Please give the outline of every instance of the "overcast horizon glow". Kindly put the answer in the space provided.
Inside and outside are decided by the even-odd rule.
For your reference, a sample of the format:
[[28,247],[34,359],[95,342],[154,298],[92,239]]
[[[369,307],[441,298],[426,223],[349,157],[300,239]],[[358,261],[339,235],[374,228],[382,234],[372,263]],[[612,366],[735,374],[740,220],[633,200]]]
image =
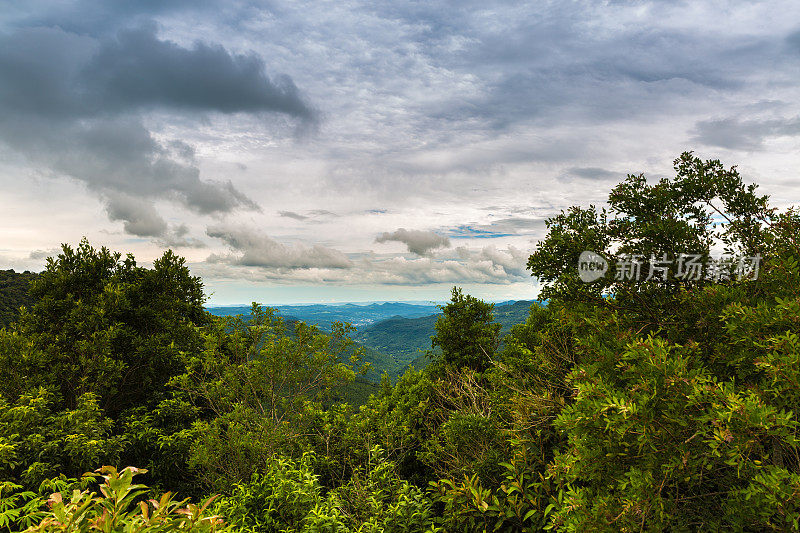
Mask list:
[[453,284],[487,301],[534,299],[538,288],[524,266],[536,242],[544,236],[544,220],[571,205],[604,204],[609,190],[627,174],[672,175],[672,160],[685,150],[735,166],[781,209],[800,202],[796,171],[800,164],[800,6],[797,2],[642,1],[576,2],[366,2],[144,1],[0,2],[0,268],[39,270],[62,242],[76,245],[84,235],[92,245],[130,253],[146,265],[170,248],[186,258],[194,274],[202,277],[212,304],[446,300]]

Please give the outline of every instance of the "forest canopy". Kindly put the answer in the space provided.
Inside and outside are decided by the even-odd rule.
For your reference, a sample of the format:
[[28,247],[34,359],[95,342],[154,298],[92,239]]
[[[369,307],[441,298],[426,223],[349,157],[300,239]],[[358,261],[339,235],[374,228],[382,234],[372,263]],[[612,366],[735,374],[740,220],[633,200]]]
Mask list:
[[[800,265],[800,215],[793,209],[779,211],[733,168],[686,153],[675,160],[675,176],[655,181],[631,174],[610,192],[606,208],[575,206],[547,220],[548,232],[531,253],[527,267],[542,284],[543,301],[501,340],[492,305],[454,289],[435,326],[429,366],[408,371],[393,383],[385,376],[378,391],[358,407],[336,399],[366,370],[351,325],[336,323],[328,332],[302,323],[288,324],[270,310],[254,304],[250,317],[213,317],[205,311],[202,280],[192,276],[183,259],[168,251],[146,269],[133,258],[82,242],[73,248],[66,244],[30,286],[24,310],[0,334],[0,529],[38,531],[121,530],[430,532],[437,531],[797,531],[800,518],[800,444],[797,439],[800,404]],[[589,283],[580,277],[578,263],[587,250],[608,261],[608,272]],[[716,274],[686,277],[659,262],[689,256]],[[621,275],[624,258],[634,256],[648,279]],[[758,270],[737,271],[744,257],[758,258]]]

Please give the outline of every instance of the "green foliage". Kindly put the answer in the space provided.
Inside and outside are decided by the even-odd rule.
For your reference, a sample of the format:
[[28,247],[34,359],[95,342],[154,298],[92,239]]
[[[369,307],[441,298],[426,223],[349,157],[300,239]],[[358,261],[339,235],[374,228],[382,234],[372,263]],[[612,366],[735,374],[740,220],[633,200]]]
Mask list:
[[636,315],[632,317],[647,325],[664,323],[663,314],[675,310],[675,296],[683,289],[706,285],[709,281],[678,280],[672,270],[667,282],[652,280],[646,284],[614,279],[612,263],[611,273],[593,283],[584,283],[578,278],[577,264],[580,253],[586,249],[606,256],[630,254],[643,256],[643,272],[647,273],[650,256],[677,258],[680,253],[698,254],[707,259],[713,244],[721,245],[727,252],[751,255],[768,252],[769,230],[775,220],[775,211],[768,207],[768,197],[756,195],[756,185],[745,185],[735,168],[725,169],[718,160],[703,161],[687,151],[674,161],[675,179],[663,178],[651,186],[643,175],[631,175],[611,191],[608,201],[613,218],[604,210],[598,211],[593,205],[586,209],[574,207],[546,221],[549,233],[529,258],[528,269],[544,284],[540,298],[590,302],[594,305],[612,304],[600,296],[614,294],[613,305]]
[[229,317],[217,321],[201,332],[205,348],[197,354],[187,355],[185,373],[175,377],[170,383],[185,392],[195,404],[213,415],[213,419],[200,421],[195,426],[198,438],[193,447],[191,461],[209,485],[224,488],[240,480],[249,479],[252,473],[267,464],[274,452],[298,437],[298,415],[307,403],[327,399],[338,389],[354,380],[356,373],[343,359],[355,365],[360,356],[349,336],[352,328],[335,322],[330,335],[323,334],[318,328],[298,322],[290,335],[281,318],[274,316],[273,311],[253,304],[250,321],[245,322],[239,317]]
[[607,214],[605,210],[598,211],[593,205],[587,209],[575,206],[544,222],[549,230],[546,238],[538,243],[535,252],[530,256],[527,266],[543,286],[539,296],[541,300],[558,299],[596,301],[604,288],[598,283],[588,285],[578,278],[576,268],[581,252],[587,250],[602,253],[608,249],[611,241],[608,230]]
[[[339,391],[327,405],[330,406],[335,402],[346,403],[356,408],[366,403],[371,395],[378,393],[380,389],[379,384],[374,382],[363,376],[357,376],[354,381],[342,387]],[[372,369],[372,362],[364,360],[370,364],[370,369]]]
[[576,402],[563,410],[555,425],[569,435],[568,448],[557,456],[550,469],[550,476],[565,488],[565,496],[554,515],[554,524],[567,531],[603,530],[630,531],[648,529],[709,530],[764,527],[745,514],[725,512],[734,509],[742,491],[776,490],[752,483],[770,460],[776,443],[797,455],[797,422],[793,414],[771,405],[757,391],[740,389],[732,382],[721,382],[704,368],[693,347],[673,345],[654,337],[630,343],[617,364],[616,372],[607,372],[589,364],[573,371],[569,378],[577,392]]
[[29,293],[29,287],[31,282],[37,278],[37,274],[27,271],[18,273],[13,270],[0,270],[0,328],[8,326],[17,319],[20,307],[29,307],[36,301]]
[[323,502],[322,489],[310,466],[310,456],[304,455],[302,459],[296,462],[282,456],[273,456],[268,459],[262,473],[254,473],[248,482],[237,484],[229,497],[219,499],[214,511],[224,516],[233,524],[247,531],[272,532],[284,531],[289,528],[298,529],[309,513]]
[[[133,476],[143,471],[130,467],[119,472],[112,467],[104,467],[95,474],[85,474],[84,478],[95,480],[101,478],[105,481],[99,485],[100,494],[76,488],[70,494],[65,489],[71,484],[65,483],[55,483],[61,491],[52,493],[46,503],[48,508],[44,510],[42,500],[31,493],[18,493],[0,503],[0,510],[5,509],[0,519],[9,518],[26,527],[25,532],[85,532],[92,531],[115,532],[119,531],[154,532],[188,531],[208,533],[230,531],[219,517],[211,515],[205,511],[211,503],[211,498],[199,507],[187,502],[174,500],[168,492],[159,499],[144,500],[144,495],[148,492],[146,486],[133,483]],[[25,500],[29,500],[25,505],[17,506]]]
[[[551,299],[546,306],[531,306],[526,322],[514,325],[501,344],[493,307],[456,289],[434,326],[434,363],[420,372],[410,368],[393,385],[388,374],[375,386],[354,380],[364,371],[351,327],[335,323],[329,334],[302,323],[286,323],[256,305],[250,318],[209,319],[202,310],[202,284],[189,275],[182,260],[168,253],[150,270],[84,242],[53,259],[32,290],[37,300],[12,328],[0,331],[0,476],[0,527],[37,530],[71,530],[168,531],[176,527],[207,532],[224,527],[204,510],[164,497],[155,506],[132,482],[134,471],[107,469],[102,497],[83,484],[96,478],[47,480],[60,471],[73,477],[100,464],[146,464],[157,487],[194,495],[210,488],[225,493],[213,508],[241,531],[329,532],[540,531],[786,531],[800,528],[800,325],[800,216],[794,210],[778,213],[730,168],[686,154],[675,160],[676,177],[653,182],[631,175],[611,192],[608,211],[574,207],[548,221],[549,232],[528,263]],[[580,251],[650,254],[709,253],[715,246],[764,258],[758,278],[720,282],[669,280],[635,284],[606,279],[590,285],[579,280],[575,268]],[[338,401],[358,397],[359,408]],[[52,493],[51,508],[46,508],[42,494]],[[399,332],[417,338],[421,328]]]
[[349,519],[351,528],[356,531],[393,533],[426,531],[432,524],[431,503],[421,490],[398,476],[395,465],[386,459],[385,453],[378,445],[369,450],[369,457],[365,466],[356,470],[350,481],[329,494],[329,502],[339,509]]
[[[170,397],[166,382],[184,369],[183,353],[200,350],[199,327],[209,320],[202,306],[204,298],[200,280],[190,275],[183,259],[167,251],[150,269],[137,266],[132,256],[122,257],[104,248],[96,250],[84,239],[75,250],[65,244],[58,256],[48,259],[47,267],[30,286],[31,304],[12,328],[0,330],[0,390],[4,421],[0,433],[7,441],[3,450],[15,450],[4,473],[12,480],[30,485],[61,471],[71,475],[122,459],[136,459],[137,464],[147,452],[147,463],[159,463],[158,477],[176,474],[175,485],[183,482],[177,472],[185,470],[185,457],[179,463],[165,458],[186,453],[187,446],[182,450],[159,443],[155,434],[143,430],[143,425],[127,424],[132,434],[123,436],[118,421],[155,408]],[[161,437],[174,431],[179,435],[194,421],[184,418],[178,427],[160,428]],[[155,442],[145,442],[144,436],[154,436]]]
[[2,479],[21,481],[28,487],[34,487],[44,480],[60,473],[70,476],[77,476],[103,462],[116,462],[124,445],[121,437],[112,434],[112,421],[103,415],[93,394],[88,393],[81,396],[75,409],[62,411],[57,409],[55,395],[43,388],[23,395],[11,404],[0,397],[0,475]]
[[426,438],[421,442],[417,457],[440,477],[458,478],[475,473],[484,481],[497,478],[501,469],[499,465],[506,456],[506,431],[500,417],[496,416],[496,410],[499,406],[488,390],[490,386],[476,371],[467,369],[457,370],[447,367],[436,372],[432,379],[432,393],[428,400],[429,406],[426,423],[428,428]]
[[433,402],[434,390],[435,385],[428,372],[419,372],[412,368],[403,375],[393,387],[387,377],[382,381],[380,392],[372,397],[367,402],[351,420],[345,438],[350,444],[351,463],[362,464],[367,460],[369,448],[377,444],[386,453],[388,458],[397,464],[399,471],[403,477],[423,486],[434,478],[434,473],[420,458],[422,446],[436,430],[437,425],[441,423],[441,417],[432,416],[436,408]]
[[13,528],[28,528],[36,524],[46,515],[41,509],[43,502],[34,492],[24,490],[23,486],[8,482],[0,482],[0,530],[13,531]]
[[[359,328],[354,337],[358,342],[383,354],[384,358],[376,357],[370,359],[365,357],[365,361],[371,361],[372,365],[367,377],[378,376],[384,371],[394,380],[400,377],[410,365],[418,369],[425,368],[441,351],[437,348],[431,351],[431,338],[435,333],[435,324],[440,315],[432,315],[416,318],[408,318],[396,317],[384,320]],[[525,321],[531,305],[539,305],[530,301],[518,301],[511,303],[496,304],[493,310],[494,320],[502,326],[501,333],[508,332],[512,326]],[[387,356],[392,361],[386,361]]]
[[202,284],[198,278],[191,277],[183,259],[168,252],[155,261],[152,269],[138,267],[130,254],[122,261],[120,255],[103,248],[96,250],[84,239],[76,249],[63,245],[61,254],[48,260],[46,268],[31,286],[30,294],[36,301],[20,318],[14,333],[1,333],[5,338],[0,341],[0,371],[5,375],[7,370],[20,378],[20,382],[0,384],[0,392],[12,400],[22,392],[42,386],[59,391],[66,408],[75,408],[79,397],[86,393],[95,393],[102,409],[113,416],[131,407],[158,401],[164,395],[167,379],[182,369],[180,352],[191,348],[198,342],[195,326],[206,323],[208,318],[202,307],[203,299]]
[[[744,186],[735,169],[725,170],[718,161],[701,161],[686,153],[676,160],[677,178],[650,185],[640,176],[631,176],[611,193],[609,203],[616,217],[563,215],[553,222],[550,233],[531,258],[529,267],[546,282],[553,300],[547,312],[532,312],[528,325],[516,327],[501,360],[503,366],[517,373],[531,363],[539,369],[517,397],[517,406],[536,406],[535,398],[549,399],[556,430],[568,439],[554,445],[555,455],[544,472],[553,489],[548,528],[569,531],[605,531],[784,530],[797,526],[797,493],[780,484],[793,485],[800,470],[797,431],[797,320],[798,248],[793,236],[800,225],[792,211],[777,215],[751,186]],[[706,253],[718,242],[730,252],[764,255],[760,278],[714,285],[710,281],[624,284],[607,279],[591,286],[576,280],[576,256],[565,261],[553,251],[591,249],[605,253],[612,247],[619,253]]]
[[444,508],[440,521],[447,531],[495,531],[499,532],[540,531],[546,526],[548,514],[552,508],[548,492],[549,485],[540,474],[532,472],[523,453],[513,453],[509,461],[500,464],[504,471],[502,482],[495,488],[485,488],[476,474],[471,476],[464,475],[461,481],[446,478],[431,484],[431,492]]
[[428,531],[433,525],[431,503],[422,491],[397,476],[393,463],[385,461],[385,456],[378,446],[370,450],[369,460],[364,470],[357,470],[349,482],[325,495],[312,466],[316,460],[308,452],[297,462],[281,456],[271,457],[263,472],[254,474],[249,482],[236,485],[230,497],[222,498],[214,509],[243,531],[262,532],[310,533],[319,531],[332,532],[364,532],[407,533]]
[[435,327],[435,334],[431,340],[432,348],[440,347],[441,351],[440,361],[458,368],[466,367],[479,371],[486,370],[499,344],[499,332],[502,326],[493,322],[493,304],[488,304],[469,295],[463,295],[461,289],[453,287],[451,301],[441,309],[443,313],[437,320]]
[[141,464],[147,466],[147,472],[144,476],[149,484],[163,490],[170,490],[185,496],[199,496],[203,494],[203,488],[189,467],[189,460],[192,448],[198,437],[197,431],[194,425],[200,418],[201,410],[179,394],[173,397],[163,400],[153,409],[137,408],[128,411],[120,420],[125,441],[125,447],[122,459],[125,463]]

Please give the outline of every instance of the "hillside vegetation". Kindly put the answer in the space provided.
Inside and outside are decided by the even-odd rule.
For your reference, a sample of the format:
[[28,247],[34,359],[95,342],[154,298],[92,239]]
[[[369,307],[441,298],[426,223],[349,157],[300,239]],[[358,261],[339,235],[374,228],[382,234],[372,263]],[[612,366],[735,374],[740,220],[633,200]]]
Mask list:
[[[440,307],[387,302],[379,304],[359,305],[340,305],[278,306],[273,309],[288,323],[302,320],[328,331],[332,322],[336,321],[352,323],[358,328],[352,337],[362,349],[362,361],[371,365],[364,378],[377,383],[385,372],[394,381],[411,365],[420,370],[429,364],[432,353],[431,338],[434,334],[436,321],[441,314]],[[538,303],[531,301],[514,301],[495,305],[493,311],[496,322],[502,325],[501,337],[510,331],[511,326],[524,322],[528,316],[530,306]],[[216,316],[231,316],[242,315],[246,320],[249,315],[250,307],[212,307],[208,311]],[[411,316],[394,316],[390,318],[380,318],[391,312],[402,312]],[[358,320],[369,321],[368,325],[358,326]],[[432,314],[425,314],[431,310],[438,311]]]
[[30,306],[34,301],[28,291],[30,284],[38,275],[27,271],[18,273],[13,270],[0,270],[0,327],[4,327],[15,321],[18,316],[20,307],[25,306]]
[[[367,390],[374,391],[374,385],[380,381],[384,373],[394,379],[405,370],[407,364],[397,360],[394,356],[356,341],[354,345],[359,351],[361,361],[367,365],[363,377],[359,378],[358,382],[347,386],[345,396],[349,398],[352,392],[354,398],[365,398],[362,392],[354,392],[349,389]],[[352,318],[345,310],[339,310],[332,314],[319,312],[319,308],[326,306],[314,306],[314,310],[304,315],[312,316],[313,320],[308,324],[318,327],[320,331],[329,333],[335,323],[349,323],[348,318]],[[220,307],[208,309],[210,313],[217,317],[234,318],[239,317],[245,322],[252,319],[252,307]],[[293,325],[304,321],[294,316],[285,314],[287,307],[272,308],[276,316],[280,317],[286,324],[289,335],[293,330]],[[358,402],[353,405],[362,405]]]
[[[214,317],[204,310],[203,281],[191,275],[183,259],[168,251],[149,268],[138,266],[135,259],[81,242],[75,249],[65,244],[30,287],[30,309],[0,335],[0,526],[10,531],[451,532],[797,531],[800,520],[800,259],[800,213],[775,209],[731,168],[684,153],[675,162],[675,177],[652,181],[632,174],[610,192],[607,209],[575,206],[547,220],[548,233],[529,256],[528,268],[541,284],[546,306],[536,305],[502,338],[501,309],[454,288],[433,325],[431,364],[382,381],[358,409],[345,401],[347,388],[364,377],[363,354],[352,328],[335,321],[327,331],[300,321],[290,326],[271,309],[252,306],[248,317]],[[658,269],[663,256],[695,255],[706,269],[701,277]],[[584,251],[593,251],[608,259],[608,274],[586,283],[576,267]],[[616,274],[631,266],[626,254],[642,256],[646,280]],[[742,268],[744,258],[758,258],[758,268]],[[711,262],[718,249],[734,260]]]

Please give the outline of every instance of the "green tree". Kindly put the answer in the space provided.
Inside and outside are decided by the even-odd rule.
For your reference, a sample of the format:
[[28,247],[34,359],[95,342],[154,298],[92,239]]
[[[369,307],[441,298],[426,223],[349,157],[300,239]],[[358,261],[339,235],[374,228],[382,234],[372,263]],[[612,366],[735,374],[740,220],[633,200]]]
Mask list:
[[[549,231],[528,260],[528,269],[543,285],[540,298],[611,305],[623,309],[651,332],[668,322],[666,315],[676,310],[677,296],[682,290],[708,285],[708,280],[678,279],[674,267],[665,282],[656,276],[646,283],[615,279],[613,259],[608,275],[593,283],[583,283],[578,276],[577,263],[582,251],[593,251],[609,258],[628,254],[642,257],[642,280],[649,274],[651,259],[659,260],[665,254],[674,260],[681,254],[698,254],[704,262],[715,245],[731,254],[766,255],[770,231],[775,221],[775,210],[768,206],[768,197],[758,194],[756,185],[745,185],[735,166],[726,169],[719,160],[702,160],[687,151],[674,161],[675,177],[662,179],[652,184],[642,175],[630,175],[610,192],[607,209],[573,207],[546,221]],[[613,299],[602,297],[612,295]]]
[[88,469],[123,460],[160,465],[154,478],[160,484],[186,490],[192,484],[187,475],[186,460],[192,439],[190,428],[200,413],[166,386],[169,379],[185,370],[184,354],[198,352],[202,345],[199,328],[210,320],[203,308],[202,282],[190,274],[183,259],[168,251],[149,268],[138,266],[133,257],[93,247],[85,239],[74,249],[66,244],[59,255],[48,259],[47,267],[30,286],[31,303],[11,328],[0,330],[0,417],[0,435],[5,435],[12,453],[8,478],[30,484],[58,472],[77,475]]
[[[719,161],[702,161],[685,152],[675,163],[676,177],[649,184],[643,176],[630,176],[608,197],[613,219],[600,210],[574,208],[550,221],[550,231],[529,260],[529,267],[545,284],[545,293],[552,298],[547,312],[532,313],[528,325],[515,328],[502,361],[513,374],[526,367],[526,358],[542,371],[521,387],[515,401],[518,417],[532,425],[555,416],[552,427],[567,440],[555,440],[547,467],[529,472],[552,483],[551,502],[546,509],[550,528],[567,531],[682,531],[705,530],[765,531],[797,529],[800,513],[797,496],[800,456],[796,437],[800,399],[794,391],[797,380],[797,321],[799,273],[797,236],[800,221],[793,210],[778,214],[752,185],[745,185],[734,168],[725,169]],[[698,253],[704,256],[719,248],[731,253],[763,256],[758,278],[718,280],[653,280],[646,283],[624,283],[609,277],[590,285],[577,279],[577,259],[582,249],[644,255]],[[533,434],[525,439],[537,443]]]
[[328,336],[315,327],[297,321],[290,332],[282,318],[274,316],[274,311],[254,304],[248,322],[239,317],[228,317],[217,321],[202,331],[204,348],[196,354],[187,354],[185,372],[172,380],[171,384],[186,393],[195,405],[209,415],[196,425],[198,438],[192,450],[192,462],[209,485],[226,489],[238,482],[248,479],[253,472],[265,467],[273,453],[281,449],[290,450],[304,431],[302,414],[309,403],[319,404],[354,379],[357,373],[352,367],[360,361],[360,351],[349,336],[353,328],[335,322]]
[[25,393],[11,404],[0,396],[0,479],[22,483],[29,488],[34,488],[45,479],[62,474],[69,476],[78,476],[100,464],[117,463],[123,448],[124,438],[113,433],[113,421],[105,416],[99,407],[95,396],[89,392],[81,396],[75,409],[61,410],[54,394],[43,388]]
[[64,244],[59,255],[48,259],[46,268],[32,284],[30,292],[36,303],[22,313],[13,331],[4,333],[0,343],[0,371],[18,376],[21,382],[0,384],[0,391],[11,400],[25,390],[41,386],[57,391],[67,408],[75,408],[79,397],[87,393],[95,394],[105,412],[114,416],[133,406],[153,405],[163,398],[168,379],[182,370],[181,352],[199,348],[199,338],[195,326],[206,324],[209,319],[203,308],[204,297],[201,280],[190,275],[183,259],[169,251],[155,261],[152,269],[138,266],[131,255],[121,260],[121,255],[104,248],[96,250],[84,239],[76,249]]
[[[132,477],[147,471],[131,467],[118,471],[112,467],[106,466],[93,473],[84,474],[81,480],[60,478],[42,483],[42,489],[49,487],[54,490],[45,503],[42,497],[32,499],[26,504],[16,508],[4,509],[4,501],[0,506],[0,523],[11,516],[16,524],[32,524],[24,531],[33,532],[135,531],[143,533],[170,532],[174,531],[204,533],[231,532],[232,528],[226,526],[220,517],[212,515],[207,511],[214,498],[209,498],[199,506],[188,502],[175,500],[171,493],[165,493],[158,499],[144,499],[145,495],[150,491],[147,486],[134,483]],[[86,485],[98,487],[101,495],[89,490]],[[29,498],[36,495],[30,493],[13,495]],[[19,504],[22,498],[15,498]]]
[[20,307],[29,306],[34,302],[28,291],[31,281],[36,280],[37,274],[26,271],[18,273],[13,270],[0,270],[0,327],[8,326],[17,319]]
[[442,350],[438,360],[445,364],[458,368],[467,367],[481,372],[489,367],[492,358],[499,345],[499,333],[502,326],[493,322],[492,310],[494,306],[469,295],[464,295],[460,288],[453,287],[451,302],[441,307],[442,313],[435,325],[435,334],[432,338],[432,349],[438,347]]

